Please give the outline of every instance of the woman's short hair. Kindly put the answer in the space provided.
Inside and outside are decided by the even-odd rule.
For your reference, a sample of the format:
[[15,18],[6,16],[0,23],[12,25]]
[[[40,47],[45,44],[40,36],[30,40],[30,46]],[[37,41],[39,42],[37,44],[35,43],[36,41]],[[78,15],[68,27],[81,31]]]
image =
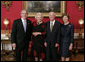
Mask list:
[[67,16],[69,20],[69,15],[66,13],[65,12],[62,16],[62,20],[64,16]]

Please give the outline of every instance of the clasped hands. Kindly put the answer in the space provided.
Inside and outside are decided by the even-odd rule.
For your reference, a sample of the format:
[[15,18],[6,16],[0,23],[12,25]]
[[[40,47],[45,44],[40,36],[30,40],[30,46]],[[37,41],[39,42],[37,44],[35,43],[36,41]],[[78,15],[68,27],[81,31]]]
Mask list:
[[40,35],[41,35],[41,32],[33,32],[32,34],[35,36]]

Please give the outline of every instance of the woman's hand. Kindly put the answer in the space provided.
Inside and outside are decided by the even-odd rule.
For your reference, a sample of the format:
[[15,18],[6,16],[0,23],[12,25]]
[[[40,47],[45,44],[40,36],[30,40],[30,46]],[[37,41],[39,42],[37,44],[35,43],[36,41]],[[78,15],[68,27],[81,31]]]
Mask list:
[[37,33],[35,32],[31,33],[35,36],[37,36]]
[[47,47],[47,43],[45,41],[44,46]]
[[41,35],[41,32],[33,32],[32,34],[35,36],[40,35]]
[[55,47],[58,47],[60,45],[57,43],[56,42]]
[[16,48],[16,43],[13,43],[12,46],[14,48]]
[[69,47],[69,50],[72,50],[73,46],[72,42]]

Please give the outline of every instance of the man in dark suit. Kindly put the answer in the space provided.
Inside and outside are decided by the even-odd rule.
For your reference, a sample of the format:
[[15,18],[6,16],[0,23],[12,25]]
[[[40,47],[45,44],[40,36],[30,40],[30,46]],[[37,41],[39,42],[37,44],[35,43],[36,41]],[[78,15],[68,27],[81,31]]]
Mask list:
[[[46,37],[45,41],[46,41],[44,44],[46,48],[46,60],[48,61],[52,60],[53,61],[57,61],[57,48],[59,45],[60,31],[60,23],[59,22],[55,20],[55,13],[54,12],[50,12],[49,14],[50,22],[49,20],[46,24],[47,26],[46,33]],[[50,58],[51,55],[52,58]]]
[[12,28],[11,37],[12,47],[15,48],[16,54],[16,61],[21,61],[21,53],[23,50],[22,61],[27,61],[28,49],[29,42],[31,39],[32,26],[31,21],[27,19],[27,17],[28,15],[26,10],[22,10],[21,13],[21,18],[16,20],[14,20]]

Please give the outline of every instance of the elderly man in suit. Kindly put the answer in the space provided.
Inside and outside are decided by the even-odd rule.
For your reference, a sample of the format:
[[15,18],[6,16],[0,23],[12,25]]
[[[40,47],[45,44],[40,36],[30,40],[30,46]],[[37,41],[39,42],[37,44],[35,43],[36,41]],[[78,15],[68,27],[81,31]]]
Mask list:
[[22,61],[27,61],[27,57],[28,49],[29,42],[31,39],[32,26],[31,21],[27,19],[28,14],[26,10],[21,10],[21,18],[20,19],[14,20],[12,28],[11,37],[12,47],[15,48],[16,54],[16,61],[21,61],[21,53],[23,50]]
[[[46,60],[49,61],[50,61],[50,59],[53,61],[57,61],[56,56],[57,58],[57,48],[59,45],[60,31],[60,22],[56,21],[55,18],[55,13],[54,12],[50,12],[49,14],[50,22],[49,20],[46,24],[47,26],[46,30],[47,28],[46,33],[46,37],[44,45],[45,45],[46,49]],[[51,55],[52,58],[50,58]]]

